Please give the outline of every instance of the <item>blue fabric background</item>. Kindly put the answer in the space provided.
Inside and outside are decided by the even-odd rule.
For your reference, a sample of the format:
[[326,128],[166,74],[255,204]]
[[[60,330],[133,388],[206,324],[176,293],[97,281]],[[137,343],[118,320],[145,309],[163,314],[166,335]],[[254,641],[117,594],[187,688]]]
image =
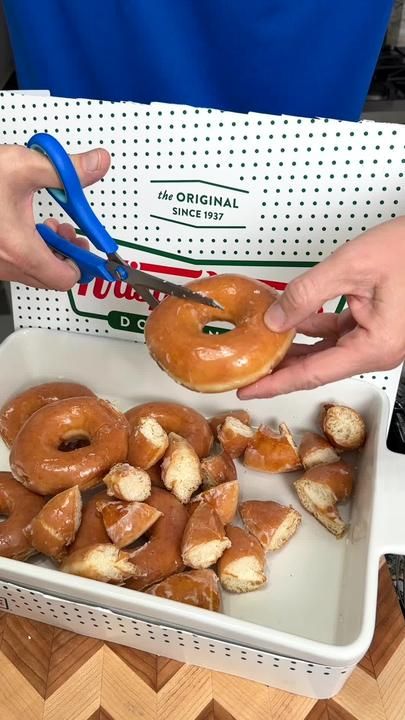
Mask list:
[[359,119],[390,15],[393,0],[4,0],[21,88],[50,89],[53,95],[118,100],[128,99],[142,102],[163,101],[234,110]]

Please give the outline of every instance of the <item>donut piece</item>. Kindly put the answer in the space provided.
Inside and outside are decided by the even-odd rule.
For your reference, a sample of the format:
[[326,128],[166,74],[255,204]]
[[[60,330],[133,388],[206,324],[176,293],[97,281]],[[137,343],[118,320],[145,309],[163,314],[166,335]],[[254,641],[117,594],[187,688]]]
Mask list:
[[168,491],[153,487],[151,496],[147,499],[146,503],[163,514],[147,533],[149,539],[144,545],[130,553],[130,559],[135,568],[134,577],[126,583],[127,587],[137,590],[143,590],[173,574],[182,571],[184,567],[181,555],[181,543],[185,527],[189,516],[186,508]]
[[224,422],[227,417],[231,417],[235,418],[239,420],[246,425],[251,426],[251,418],[249,413],[246,410],[240,409],[238,410],[232,410],[221,413],[216,415],[209,419],[209,423],[213,433],[215,437],[217,437],[218,429]]
[[238,458],[243,454],[249,442],[255,434],[251,427],[240,421],[239,419],[232,416],[227,416],[223,424],[218,429],[218,440],[225,451],[229,454],[231,458]]
[[291,539],[297,530],[301,522],[301,515],[291,506],[287,507],[273,501],[263,501],[253,500],[244,502],[239,506],[239,511],[244,524],[249,532],[257,538],[266,552],[278,550]]
[[145,503],[135,502],[125,503],[117,501],[111,501],[99,500],[96,505],[97,511],[101,513],[104,525],[111,542],[119,548],[126,547],[136,540],[148,530],[157,520],[163,513]]
[[151,478],[148,471],[133,467],[127,463],[118,463],[112,467],[103,479],[103,481],[107,488],[107,494],[118,499],[126,501],[134,501],[143,502],[150,495],[151,489]]
[[83,396],[94,396],[94,393],[88,388],[80,384],[68,382],[51,382],[32,387],[13,397],[4,404],[0,411],[0,435],[6,444],[11,447],[19,431],[31,415],[45,405],[67,398]]
[[208,503],[214,509],[223,525],[226,525],[232,522],[236,514],[239,497],[239,485],[237,481],[226,482],[205,491],[195,496],[189,506],[191,512],[194,512],[197,507],[198,503],[203,502]]
[[150,588],[147,592],[152,595],[168,599],[217,612],[221,610],[221,598],[218,578],[214,571],[209,569],[203,570],[194,570],[173,575]]
[[340,502],[344,502],[351,496],[353,483],[353,470],[343,460],[332,464],[315,466],[305,472],[303,476],[294,483],[299,498],[304,508],[309,512],[333,534],[338,538],[343,537],[348,527],[342,519],[336,506]]
[[68,555],[94,544],[99,545],[107,544],[110,541],[104,525],[103,520],[97,509],[97,505],[99,501],[109,502],[110,498],[104,490],[95,494],[83,503],[82,512],[82,520],[74,541],[68,549]]
[[73,542],[81,522],[82,500],[78,486],[74,486],[60,493],[49,500],[32,521],[25,531],[26,536],[37,551],[52,558],[57,562],[61,562],[66,552],[67,547]]
[[303,436],[298,450],[302,463],[305,469],[309,469],[317,465],[326,464],[336,462],[339,460],[339,456],[327,440],[323,437],[313,432],[306,432]]
[[15,480],[9,472],[0,472],[0,514],[8,517],[0,524],[0,556],[21,560],[25,560],[36,553],[29,540],[24,533],[25,529],[45,504],[45,499],[31,492]]
[[157,463],[163,456],[169,444],[167,433],[161,426],[154,417],[146,417],[140,419],[139,424],[132,429],[130,437],[130,452],[131,462],[137,467],[148,469]]
[[[158,365],[175,381],[192,390],[203,392],[222,392],[238,388],[254,382],[272,371],[284,357],[292,342],[295,332],[274,333],[264,324],[264,314],[277,298],[277,292],[262,282],[236,275],[218,275],[189,283],[187,287],[217,301],[224,309],[216,309],[189,300],[167,297],[153,310],[146,323],[145,336],[149,352]],[[211,335],[203,332],[204,326],[216,321],[229,321],[236,327],[225,334]]]
[[285,423],[281,423],[279,427],[279,433],[275,432],[272,428],[264,425],[260,426],[254,436],[249,442],[244,455],[243,462],[246,467],[259,471],[273,473],[290,472],[301,468],[301,462],[296,445],[290,432]]
[[321,427],[326,437],[333,446],[341,450],[354,450],[358,449],[364,445],[366,437],[366,426],[364,420],[358,412],[349,407],[330,404],[325,404],[321,419]]
[[245,530],[235,526],[229,525],[226,529],[227,535],[231,542],[231,547],[227,549],[219,560],[217,568],[221,584],[226,590],[236,593],[243,593],[253,591],[264,585],[267,581],[265,570],[265,552],[259,541]]
[[[98,484],[112,466],[126,459],[128,450],[128,424],[124,416],[109,403],[96,397],[81,397],[66,399],[44,406],[28,419],[19,433],[12,447],[10,457],[10,466],[14,477],[27,487],[42,495],[53,495],[75,485],[83,490]],[[79,440],[87,444],[67,452],[62,449],[66,444],[74,447]]]
[[201,462],[201,470],[202,484],[204,488],[208,489],[230,481],[235,481],[237,477],[237,473],[234,461],[226,451],[222,450],[218,454],[204,458]]
[[161,467],[162,477],[165,487],[173,493],[179,501],[185,504],[189,502],[194,491],[197,490],[201,483],[201,471],[199,459],[194,449],[188,441],[174,433],[169,433],[169,447],[165,456]]
[[60,571],[108,583],[117,584],[121,584],[135,573],[135,568],[129,560],[129,556],[127,552],[119,549],[112,544],[94,544],[71,553],[65,558],[60,567]]
[[194,410],[179,404],[170,402],[150,402],[134,407],[125,413],[131,428],[131,433],[129,443],[128,463],[134,464],[132,454],[132,432],[138,425],[141,419],[146,418],[154,418],[167,433],[174,432],[187,440],[194,448],[198,456],[201,458],[209,455],[213,442],[213,435],[209,423],[204,417]]
[[201,569],[208,568],[216,563],[226,549],[230,547],[231,543],[225,532],[223,524],[212,506],[213,505],[201,501],[187,523],[184,533],[182,544],[182,556],[184,564],[195,569]]

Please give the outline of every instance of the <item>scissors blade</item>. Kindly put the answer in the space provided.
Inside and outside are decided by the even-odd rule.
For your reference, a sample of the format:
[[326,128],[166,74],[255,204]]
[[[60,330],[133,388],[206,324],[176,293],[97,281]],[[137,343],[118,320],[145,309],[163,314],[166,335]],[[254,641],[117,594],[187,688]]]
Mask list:
[[[136,288],[146,288],[156,290],[176,297],[191,300],[223,311],[223,307],[213,299],[194,291],[188,288],[157,277],[149,274],[143,271],[133,269],[123,263],[110,260],[107,264],[108,269],[115,275],[119,274],[124,267],[127,276],[124,281]],[[139,290],[140,294],[145,291]]]

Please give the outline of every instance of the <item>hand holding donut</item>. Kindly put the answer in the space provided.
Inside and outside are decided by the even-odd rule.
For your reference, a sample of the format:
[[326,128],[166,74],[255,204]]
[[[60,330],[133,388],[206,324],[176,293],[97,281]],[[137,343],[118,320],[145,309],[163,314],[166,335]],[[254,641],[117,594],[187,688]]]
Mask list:
[[[74,264],[56,257],[47,246],[36,231],[32,205],[34,191],[47,187],[59,187],[60,183],[56,174],[48,160],[39,153],[20,146],[2,145],[0,149],[0,195],[2,202],[0,225],[0,279],[20,282],[30,286],[60,290],[68,290],[79,280],[80,273]],[[92,184],[104,176],[109,166],[109,154],[101,148],[74,155],[73,160],[83,186]],[[53,220],[48,223],[68,240],[82,244],[83,241],[77,240],[73,228],[66,224],[60,224]]]
[[[312,345],[293,345],[285,359],[273,373],[240,390],[238,394],[241,399],[272,397],[302,389],[309,389],[360,373],[390,369],[400,364],[405,356],[405,326],[402,315],[405,298],[405,218],[401,217],[373,228],[337,250],[334,254],[290,283],[285,292],[266,314],[265,321],[268,327],[277,332],[284,332],[295,326],[303,334],[322,340]],[[349,309],[340,315],[332,314],[316,314],[321,304],[342,294],[346,294]]]

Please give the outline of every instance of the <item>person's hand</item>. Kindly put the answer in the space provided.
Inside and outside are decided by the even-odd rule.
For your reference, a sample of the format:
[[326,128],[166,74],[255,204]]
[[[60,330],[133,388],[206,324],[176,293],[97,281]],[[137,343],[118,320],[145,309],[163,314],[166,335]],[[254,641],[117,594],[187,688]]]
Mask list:
[[[392,369],[405,359],[405,218],[398,218],[370,230],[340,248],[323,262],[293,280],[278,300],[268,311],[265,318],[266,323],[273,331],[285,331],[295,327],[299,333],[322,340],[311,345],[293,344],[285,359],[272,374],[239,391],[239,399],[271,397],[302,389],[309,389],[361,373]],[[339,315],[332,313],[318,314],[317,310],[327,301],[340,296],[346,295],[349,309]]]
[[[34,192],[40,188],[51,187],[60,187],[60,182],[49,160],[38,152],[20,146],[0,145],[0,279],[20,282],[30,286],[60,290],[68,290],[79,280],[80,274],[76,266],[68,260],[59,259],[46,245],[36,230],[32,204]],[[104,176],[109,167],[110,160],[108,152],[103,149],[96,149],[83,153],[74,155],[72,159],[83,186],[90,185]],[[61,225],[53,220],[48,223],[67,239],[82,245],[83,239],[76,240],[73,228],[66,224]]]

